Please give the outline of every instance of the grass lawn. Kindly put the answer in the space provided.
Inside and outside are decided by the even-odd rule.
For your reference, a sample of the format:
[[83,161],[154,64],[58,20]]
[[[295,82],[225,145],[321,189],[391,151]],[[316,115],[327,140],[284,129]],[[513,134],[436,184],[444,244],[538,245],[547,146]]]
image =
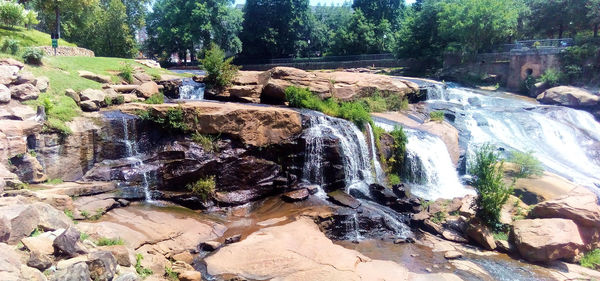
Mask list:
[[[51,38],[49,34],[38,31],[33,29],[29,30],[23,27],[16,27],[12,28],[4,27],[0,27],[0,38],[11,38],[19,41],[19,45],[22,47],[41,46],[51,46]],[[76,47],[76,45],[68,42],[60,38],[59,42],[59,46],[63,46]]]

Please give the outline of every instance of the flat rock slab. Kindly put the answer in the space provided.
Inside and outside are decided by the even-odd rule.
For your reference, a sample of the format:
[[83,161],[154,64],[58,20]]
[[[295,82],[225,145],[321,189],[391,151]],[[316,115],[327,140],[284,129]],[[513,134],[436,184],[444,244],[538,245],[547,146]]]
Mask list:
[[361,204],[362,203],[350,195],[344,192],[337,190],[339,191],[335,191],[328,193],[328,199],[334,203],[342,206],[349,207],[354,209],[358,208]]
[[37,186],[45,189],[39,192],[47,193],[64,195],[73,196],[86,196],[109,192],[114,191],[116,187],[115,183],[111,182],[66,182],[61,184],[55,185],[41,184]]
[[157,208],[141,206],[131,206],[126,208],[115,209],[104,215],[101,222],[85,222],[77,224],[81,231],[92,235],[92,239],[101,237],[114,238],[121,238],[129,248],[137,249],[144,245],[154,245],[155,250],[162,253],[171,253],[176,254],[190,249],[194,249],[202,242],[213,240],[221,236],[224,232],[226,228],[220,224],[203,221],[191,217],[190,214],[179,214],[163,211]]

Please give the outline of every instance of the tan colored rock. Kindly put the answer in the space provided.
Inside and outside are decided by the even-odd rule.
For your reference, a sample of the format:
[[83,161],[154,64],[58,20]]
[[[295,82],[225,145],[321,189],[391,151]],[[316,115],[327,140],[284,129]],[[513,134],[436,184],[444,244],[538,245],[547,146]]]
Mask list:
[[0,84],[0,103],[9,103],[11,99],[11,94],[10,90],[3,84]]
[[461,258],[463,254],[457,251],[449,251],[444,254],[444,256],[445,258],[450,260],[455,259]]
[[135,89],[135,93],[138,97],[149,98],[154,95],[158,93],[159,93],[158,84],[152,81],[148,82],[146,82],[142,84]]
[[36,111],[30,106],[24,105],[19,102],[15,100],[9,100],[8,104],[0,106],[0,120],[7,120],[24,121],[28,120],[31,121],[35,119],[36,115]]
[[0,65],[13,66],[18,67],[16,68],[21,69],[25,67],[25,65],[21,62],[11,58],[3,58],[1,59],[0,60]]
[[38,227],[48,230],[66,229],[74,223],[61,211],[59,211],[47,204],[38,202],[29,205],[21,206],[12,206],[0,207],[0,212],[6,215],[11,221],[12,230],[9,242],[13,243],[21,240],[22,238],[27,237]]
[[140,86],[138,85],[111,85],[109,86],[117,92],[126,93],[134,92],[133,91],[135,90]]
[[42,131],[42,124],[32,121],[1,120],[0,121],[0,154],[3,158],[1,159],[8,159],[21,154],[26,154],[28,151],[26,140],[27,136],[32,136]]
[[13,81],[17,79],[17,73],[19,72],[20,68],[15,66],[9,65],[0,65],[0,84],[8,85],[12,83]]
[[81,102],[88,101],[94,102],[96,105],[100,106],[105,102],[106,94],[106,93],[101,90],[91,89],[87,89],[80,92],[80,98]]
[[200,272],[196,271],[184,271],[178,275],[179,280],[182,281],[202,281],[202,275]]
[[527,214],[529,206],[524,203],[518,198],[512,195],[510,195],[506,203],[502,207],[500,213],[500,222],[504,224],[512,224],[513,220],[513,217],[521,215],[522,216],[528,215]]
[[99,193],[105,193],[113,191],[117,188],[114,182],[66,182],[56,185],[38,185],[44,189],[37,192],[42,193],[62,195],[77,197],[87,196]]
[[459,144],[459,133],[457,129],[447,122],[435,122],[427,122],[418,127],[423,130],[439,137],[445,144],[447,148],[450,155],[451,159],[455,166],[457,165],[460,157],[461,151]]
[[17,79],[12,83],[16,85],[25,84],[31,84],[35,86],[35,76],[30,72],[26,71],[22,71],[18,73],[17,78]]
[[72,89],[66,89],[65,91],[65,95],[71,98],[78,104],[80,103],[81,99],[79,93],[78,93]]
[[37,99],[40,93],[39,89],[32,85],[33,84],[25,83],[27,84],[22,84],[14,86],[13,85],[10,89],[12,98],[20,101],[24,101]]
[[35,237],[27,237],[20,240],[26,248],[31,252],[36,252],[45,255],[51,255],[54,253],[54,249],[52,245],[53,239],[47,236],[39,236]]
[[151,76],[143,72],[137,72],[133,75],[134,83],[140,85],[149,82],[153,81]]
[[103,246],[98,248],[100,249],[98,250],[111,252],[120,266],[128,267],[132,266],[132,262],[131,262],[129,250],[125,246],[121,245],[114,245],[112,246]]
[[78,71],[79,76],[90,80],[95,81],[99,83],[110,83],[112,80],[110,76],[101,75],[97,74],[88,71],[80,70],[82,71]]
[[585,188],[579,188],[574,190],[570,193],[562,197],[555,200],[546,201],[535,205],[531,212],[531,216],[538,218],[562,218],[574,221],[577,225],[582,226],[595,227],[600,228],[600,206],[598,203],[597,195],[593,193]]
[[594,106],[598,105],[600,101],[600,97],[586,90],[585,89],[567,86],[559,86],[547,90],[538,96],[537,99],[540,102],[546,104],[555,104],[572,107],[585,107]]
[[527,260],[533,262],[547,262],[559,259],[570,259],[576,256],[584,246],[583,242],[576,224],[573,221],[564,219],[528,219],[516,221],[513,226],[514,238],[514,243],[520,254]]
[[228,134],[241,140],[244,144],[256,146],[264,146],[285,143],[292,139],[302,131],[302,127],[300,114],[292,109],[272,107],[263,107],[232,103],[193,102],[189,102],[181,105],[167,104],[156,105],[136,104],[127,104],[120,107],[123,112],[133,114],[138,110],[145,110],[149,109],[163,115],[169,109],[180,107],[184,112],[184,117],[187,123],[200,133],[205,134]]
[[33,85],[35,86],[43,93],[47,91],[49,87],[49,78],[44,76],[40,76],[42,77],[38,77],[34,80]]
[[135,60],[136,62],[141,64],[150,68],[161,68],[160,64],[156,61],[152,60]]
[[242,241],[222,248],[213,255],[206,258],[208,273],[212,275],[230,274],[247,279],[267,280],[271,279],[278,280],[408,280],[408,270],[400,265],[390,261],[373,260],[357,252],[334,244],[321,233],[316,225],[309,218],[302,218],[297,221],[286,225],[266,228],[252,234]]
[[192,264],[193,262],[194,257],[191,255],[189,251],[186,251],[173,255],[172,259],[176,261],[180,261],[184,262],[188,264]]
[[477,219],[472,219],[469,223],[466,232],[467,236],[477,243],[479,245],[483,247],[488,250],[495,250],[496,246],[494,238],[490,230]]

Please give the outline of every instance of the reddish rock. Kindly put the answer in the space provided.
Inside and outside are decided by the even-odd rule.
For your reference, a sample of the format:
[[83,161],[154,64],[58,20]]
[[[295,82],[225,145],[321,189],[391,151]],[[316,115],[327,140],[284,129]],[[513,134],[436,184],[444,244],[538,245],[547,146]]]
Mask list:
[[497,247],[493,236],[491,232],[482,222],[477,219],[472,219],[468,225],[466,231],[467,236],[479,245],[483,247],[488,250],[493,250]]
[[288,192],[282,195],[283,200],[289,202],[294,202],[306,200],[309,196],[310,195],[308,189],[304,188],[304,189],[295,190],[295,191]]
[[146,82],[142,84],[138,87],[135,90],[136,95],[140,97],[148,98],[160,92],[159,91],[158,84],[152,81],[148,82]]
[[527,260],[533,262],[547,262],[560,259],[571,259],[578,255],[584,245],[577,226],[573,221],[564,219],[558,219],[529,219],[516,221],[513,226],[514,238],[514,243],[520,254]]

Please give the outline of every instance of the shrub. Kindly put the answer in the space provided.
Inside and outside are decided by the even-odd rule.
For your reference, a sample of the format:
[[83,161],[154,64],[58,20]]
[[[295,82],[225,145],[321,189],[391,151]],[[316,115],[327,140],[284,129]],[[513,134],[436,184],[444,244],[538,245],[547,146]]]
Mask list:
[[138,275],[143,279],[153,274],[153,271],[150,269],[146,268],[142,266],[141,262],[143,259],[143,255],[139,253],[137,253],[136,256],[136,261],[135,268]]
[[173,271],[173,269],[171,267],[165,266],[165,273],[164,278],[165,276],[168,280],[175,281],[179,281],[178,274],[177,272]]
[[[390,134],[393,139],[392,152],[392,156],[384,161],[389,169],[388,173],[393,174],[397,176],[402,174],[404,169],[404,163],[406,152],[406,146],[408,139],[402,127],[396,126]],[[398,184],[400,180],[398,177]],[[393,185],[395,183],[389,182]]]
[[437,224],[441,223],[446,220],[447,214],[441,211],[438,211],[432,216],[431,221]]
[[2,25],[11,27],[21,25],[24,20],[24,7],[20,4],[16,3],[12,1],[0,1],[0,24]]
[[397,185],[401,183],[401,180],[399,176],[395,174],[389,173],[388,174],[388,180],[389,184],[393,186],[393,185]]
[[365,124],[372,121],[371,117],[369,113],[361,103],[357,102],[345,102],[341,104],[339,112],[338,117],[340,117],[350,121],[356,124],[359,128],[364,129]]
[[207,73],[205,80],[208,87],[220,89],[229,86],[237,73],[239,69],[239,67],[232,64],[233,57],[226,59],[225,56],[225,52],[215,44],[211,44],[211,46],[205,53],[204,59],[201,59],[201,66]]
[[90,235],[84,232],[80,232],[80,241],[84,241],[88,239],[90,236]]
[[312,92],[307,88],[302,88],[294,86],[291,86],[286,88],[285,92],[286,98],[288,102],[290,107],[302,108],[306,108],[308,109],[321,111],[321,104],[323,101],[318,97],[312,94]]
[[541,176],[544,170],[541,163],[538,159],[533,156],[533,152],[526,152],[526,153],[518,151],[512,151],[510,156],[509,161],[517,165],[518,170],[516,176],[518,178],[525,178],[533,176]]
[[485,224],[495,229],[500,227],[499,217],[501,208],[505,204],[513,190],[513,186],[507,186],[503,180],[504,171],[503,166],[503,162],[499,161],[499,155],[495,147],[486,143],[475,152],[475,160],[471,163],[469,171],[474,178],[473,185],[476,189],[478,194],[477,202],[478,206],[477,214]]
[[25,10],[23,18],[24,24],[26,25],[27,29],[31,29],[33,25],[36,25],[40,22],[37,17],[38,17],[38,13],[36,11],[30,10]]
[[6,53],[10,54],[15,55],[19,52],[20,47],[19,45],[19,41],[11,38],[7,38],[2,41],[2,44],[0,48],[0,51]]
[[43,51],[40,49],[31,47],[26,49],[25,50],[22,56],[22,59],[23,57],[25,63],[33,65],[41,65],[42,63],[42,59],[44,55]]
[[498,232],[493,232],[493,236],[495,240],[508,241],[508,233],[506,232],[500,231],[496,231]]
[[216,143],[219,137],[217,136],[208,135],[197,133],[192,133],[191,140],[201,145],[206,152],[210,152],[210,153],[218,151],[218,147]]
[[51,185],[55,185],[62,184],[64,181],[61,179],[55,178],[57,179],[49,179],[46,183]]
[[543,82],[544,83],[549,87],[555,87],[559,85],[560,85],[561,77],[562,75],[559,70],[552,68],[550,68],[545,71],[538,79],[539,82]]
[[586,253],[580,261],[581,266],[593,269],[599,269],[600,267],[600,249],[593,249],[595,250]]
[[199,197],[204,202],[208,201],[212,196],[215,191],[216,185],[215,176],[211,176],[206,178],[201,179],[193,183],[188,184],[185,188],[193,194]]
[[169,132],[170,133],[184,133],[189,131],[189,126],[185,122],[183,109],[180,107],[168,109],[164,116],[160,116],[158,112],[154,113],[149,110],[136,112],[137,115],[143,120],[149,121],[157,124],[160,128]]
[[388,104],[385,98],[383,98],[377,91],[373,96],[363,99],[362,101],[365,105],[366,108],[371,112],[383,112],[388,110]]
[[79,108],[75,101],[65,95],[53,95],[49,93],[43,93],[34,101],[26,102],[30,105],[35,106],[43,106],[48,117],[44,127],[44,131],[49,132],[57,132],[63,135],[69,135],[72,133],[70,128],[66,124],[66,122],[72,121],[74,117],[78,116],[80,112]]
[[163,104],[165,99],[164,94],[160,92],[153,95],[144,102],[147,104]]
[[521,83],[520,87],[520,91],[525,94],[528,94],[530,91],[534,86],[536,82],[536,80],[533,76],[529,76]]
[[112,238],[101,237],[96,243],[97,246],[107,246],[120,245],[124,245],[125,243],[123,239],[119,238]]
[[432,111],[434,112],[430,112],[430,119],[433,121],[441,122],[444,121],[445,117],[444,116],[444,112],[442,111]]
[[124,79],[124,80],[130,84],[133,83],[133,74],[134,70],[132,64],[128,63],[124,63],[121,68],[120,71],[119,76]]

